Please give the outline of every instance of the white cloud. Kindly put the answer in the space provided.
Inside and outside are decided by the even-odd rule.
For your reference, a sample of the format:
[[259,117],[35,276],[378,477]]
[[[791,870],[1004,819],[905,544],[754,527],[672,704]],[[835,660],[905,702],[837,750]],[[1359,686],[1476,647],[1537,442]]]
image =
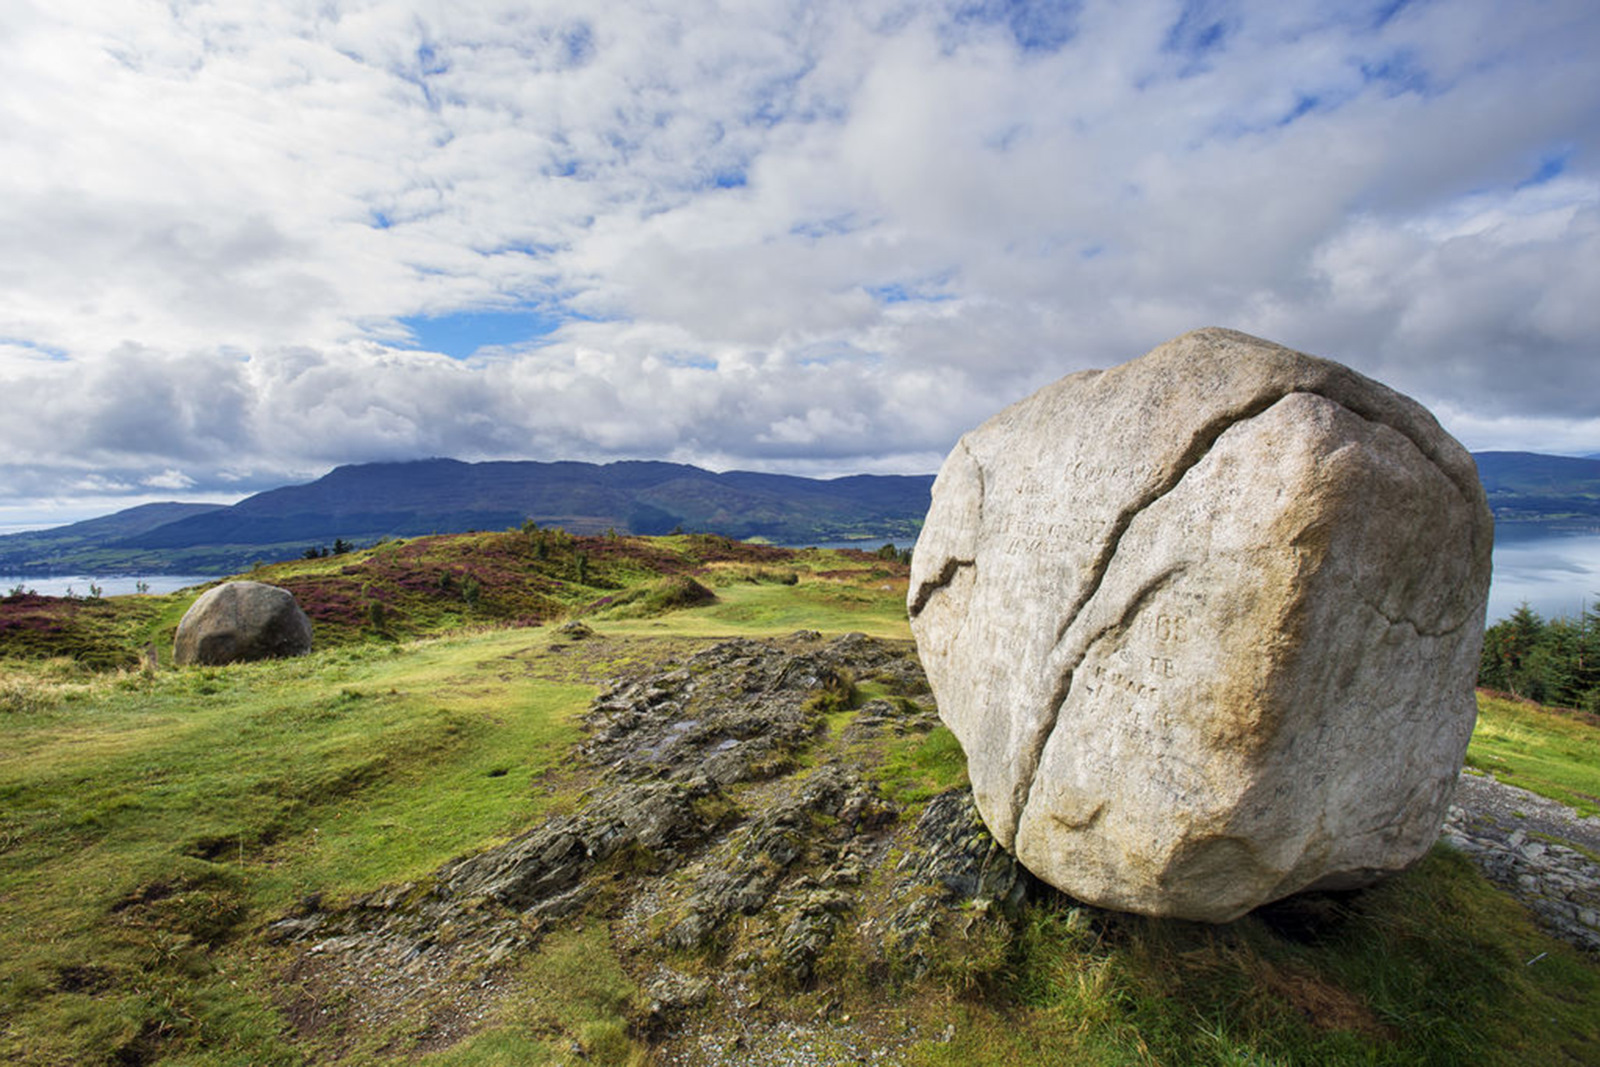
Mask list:
[[[1600,15],[1587,0],[1387,4],[1091,2],[1082,5],[715,2],[257,3],[195,0],[176,4],[11,4],[0,15],[8,77],[0,89],[0,384],[13,416],[0,422],[0,495],[22,500],[95,475],[109,484],[234,492],[350,461],[428,455],[605,458],[630,455],[804,471],[929,470],[961,430],[1060,373],[1120,361],[1199,324],[1233,325],[1348,362],[1428,401],[1468,444],[1600,450],[1595,434],[1600,275]],[[568,320],[555,334],[459,360],[406,350],[402,317],[521,305]]]
[[158,489],[181,490],[191,488],[196,484],[194,480],[175,468],[169,468],[161,472],[143,479],[142,483],[146,488]]

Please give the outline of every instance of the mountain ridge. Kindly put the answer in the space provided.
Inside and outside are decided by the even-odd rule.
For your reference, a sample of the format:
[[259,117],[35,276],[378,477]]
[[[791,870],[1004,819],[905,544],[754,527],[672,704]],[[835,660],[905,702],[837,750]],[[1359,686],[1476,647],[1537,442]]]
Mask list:
[[[678,529],[795,544],[853,540],[914,542],[929,502],[933,475],[849,475],[828,479],[749,471],[714,472],[678,462],[628,460],[599,464],[577,461],[468,461],[441,458],[343,465],[310,482],[269,489],[231,505],[155,503],[48,530],[0,536],[0,573],[230,573],[260,561],[287,559],[340,540],[359,545],[389,538],[510,528],[530,521],[579,533],[664,534]],[[1591,529],[1600,524],[1600,459],[1505,451],[1473,453],[1497,522]]]
[[158,502],[133,507],[109,514],[57,527],[0,536],[0,571],[14,570],[26,574],[29,569],[15,561],[37,558],[69,560],[93,554],[103,546],[143,534],[166,525],[226,507],[218,504],[173,502]]
[[1589,528],[1600,525],[1600,459],[1508,451],[1486,451],[1472,454],[1497,523],[1538,523],[1556,526],[1566,525]]
[[689,465],[654,461],[620,461],[603,465],[576,461],[466,461],[437,459],[343,465],[310,482],[263,491],[230,506],[204,506],[166,522],[123,527],[114,522],[99,537],[85,527],[117,516],[42,532],[53,536],[25,541],[0,536],[0,570],[23,574],[65,569],[226,573],[259,560],[285,559],[337,540],[355,544],[401,537],[509,528],[531,522],[579,533],[663,534],[677,530],[796,543],[866,539],[914,541],[928,505],[933,475],[852,475],[830,480],[746,471],[713,472]]

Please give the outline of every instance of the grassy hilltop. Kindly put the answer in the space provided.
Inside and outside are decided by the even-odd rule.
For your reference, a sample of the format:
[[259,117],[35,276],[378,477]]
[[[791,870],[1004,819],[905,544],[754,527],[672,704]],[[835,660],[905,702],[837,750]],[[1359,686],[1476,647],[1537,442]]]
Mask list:
[[[596,795],[574,748],[591,736],[583,717],[610,680],[666,669],[723,638],[860,632],[905,649],[905,565],[869,554],[768,548],[711,537],[582,537],[532,529],[391,542],[348,555],[265,566],[247,576],[291,588],[316,622],[317,651],[289,662],[178,670],[169,665],[172,628],[197,593],[71,601],[18,596],[0,604],[0,1061],[34,1064],[646,1064],[667,1048],[653,968],[667,963],[711,990],[674,1006],[671,1026],[697,1035],[699,1062],[762,1062],[769,1047],[746,1045],[750,1019],[799,1062],[834,1062],[864,1041],[896,1062],[923,1064],[1579,1064],[1600,1062],[1600,964],[1547,937],[1463,857],[1441,846],[1417,868],[1370,891],[1270,907],[1225,927],[1159,922],[1100,912],[1044,892],[1013,909],[973,909],[931,932],[932,957],[912,971],[873,958],[873,914],[845,914],[842,935],[802,980],[766,964],[754,917],[737,920],[727,942],[639,954],[621,946],[640,877],[669,886],[675,873],[634,850],[589,875],[587,904],[539,926],[537,945],[483,967],[465,1000],[413,998],[382,1014],[318,976],[319,947],[273,939],[270,923],[407,892],[421,900],[445,863],[499,845],[551,817],[584,814]],[[813,730],[769,780],[731,790],[701,815],[726,828],[782,781],[804,781],[842,765],[866,767],[885,806],[890,853],[862,878],[862,900],[876,900],[911,849],[910,827],[936,798],[965,784],[964,762],[948,731],[931,726],[931,697],[890,675],[828,678],[804,706]],[[1592,726],[1529,706],[1486,700],[1470,761],[1544,792],[1590,801],[1600,794]],[[892,713],[921,726],[862,732],[867,717]],[[819,812],[795,847],[832,828]],[[815,874],[801,855],[792,882]]]

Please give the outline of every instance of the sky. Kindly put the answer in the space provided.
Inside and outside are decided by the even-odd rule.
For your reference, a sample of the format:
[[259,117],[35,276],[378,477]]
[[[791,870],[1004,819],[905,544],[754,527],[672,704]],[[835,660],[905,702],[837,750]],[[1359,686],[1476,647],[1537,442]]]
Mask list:
[[474,2],[8,0],[0,10],[0,531],[65,522],[155,499],[228,500],[355,462],[412,459],[655,459],[804,474],[933,472],[961,432],[1064,373],[1123,362],[1193,327],[1226,325],[1345,363],[1423,401],[1468,448],[1600,453],[1600,6],[1592,0],[971,2],[660,0]]

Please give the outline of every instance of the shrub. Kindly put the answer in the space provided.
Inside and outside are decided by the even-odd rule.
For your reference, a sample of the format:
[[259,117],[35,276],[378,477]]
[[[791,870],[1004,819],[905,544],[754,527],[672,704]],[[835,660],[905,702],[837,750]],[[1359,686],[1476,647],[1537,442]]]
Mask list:
[[855,706],[859,696],[853,675],[849,670],[841,669],[837,671],[829,671],[819,687],[810,694],[802,705],[803,710],[810,714],[825,715],[847,710]]
[[744,565],[716,567],[710,571],[709,580],[719,585],[726,585],[738,582],[745,582],[755,584],[769,584],[796,585],[800,579],[798,573],[790,569]]
[[54,702],[47,692],[37,685],[24,680],[12,678],[0,680],[0,714],[31,714],[48,710]]
[[712,591],[686,575],[672,575],[661,578],[646,586],[604,599],[596,604],[596,608],[615,618],[631,618],[655,616],[715,601],[716,597]]
[[912,548],[900,550],[892,543],[885,543],[875,554],[877,558],[890,562],[894,562],[909,565],[912,554]]

